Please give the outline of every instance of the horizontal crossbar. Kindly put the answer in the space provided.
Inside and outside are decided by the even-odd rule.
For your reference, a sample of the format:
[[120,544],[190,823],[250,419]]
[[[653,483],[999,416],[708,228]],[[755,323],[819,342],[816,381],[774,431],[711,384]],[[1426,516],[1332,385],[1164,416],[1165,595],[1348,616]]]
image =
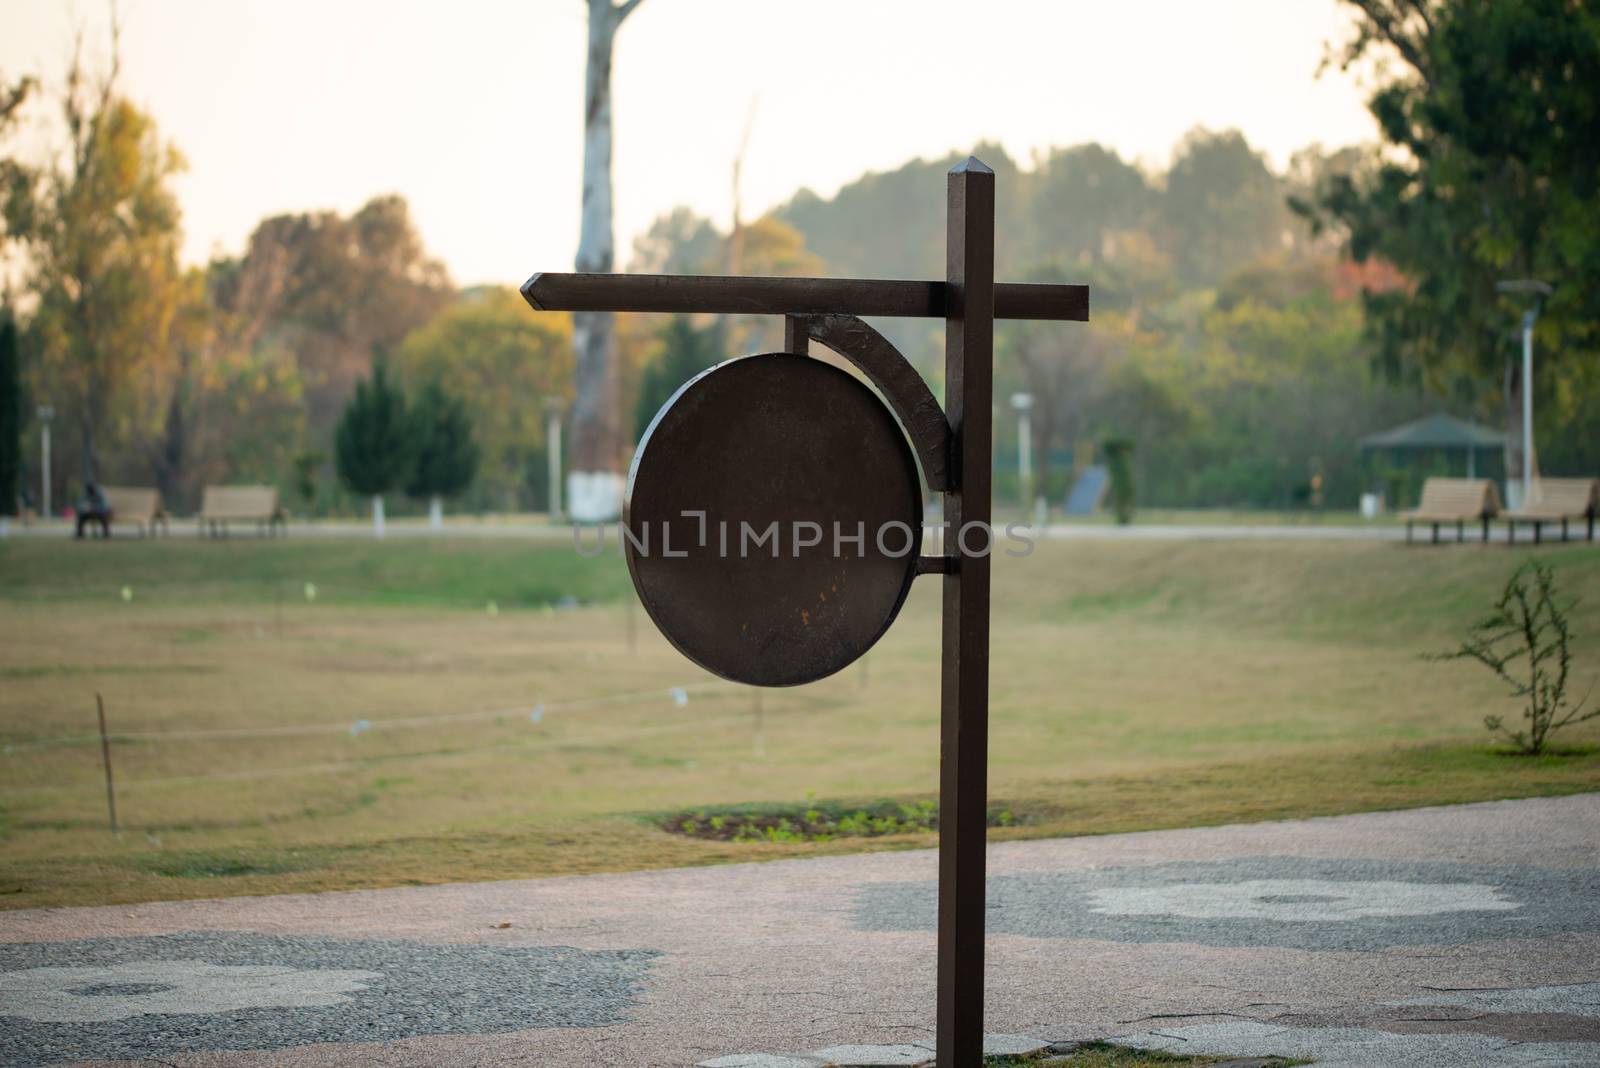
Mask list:
[[[522,295],[535,310],[786,315],[839,315],[943,318],[947,316],[948,285],[943,282],[896,280],[559,273],[538,273],[522,287]],[[995,319],[1088,321],[1089,290],[1087,285],[1002,283],[995,286],[994,315]]]

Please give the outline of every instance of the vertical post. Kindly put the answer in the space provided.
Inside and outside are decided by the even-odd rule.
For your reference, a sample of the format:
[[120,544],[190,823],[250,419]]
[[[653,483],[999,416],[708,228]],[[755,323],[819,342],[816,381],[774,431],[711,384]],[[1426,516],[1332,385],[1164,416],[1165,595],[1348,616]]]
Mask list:
[[53,406],[40,406],[38,412],[41,422],[41,520],[50,520],[52,513],[51,488],[51,435],[50,426],[54,413]]
[[991,504],[994,207],[994,172],[971,156],[949,172],[947,191],[947,280],[945,407],[952,431],[952,490],[945,494],[946,554],[957,558],[943,585],[937,1002],[937,1058],[941,1068],[979,1068],[982,1058],[984,979],[986,802]]
[[112,834],[118,834],[118,826],[115,803],[109,742],[103,698],[100,693],[96,691],[96,698],[99,728],[102,745],[102,753],[105,778],[110,830]]
[[1032,493],[1031,434],[1031,421],[1028,407],[1022,407],[1019,411],[1018,421],[1019,463],[1019,492],[1023,513],[1026,514]]
[[562,519],[561,502],[561,412],[559,402],[552,399],[546,403],[547,423],[547,474],[549,483],[548,494],[548,519],[552,522],[558,522]]
[[1537,314],[1536,310],[1530,309],[1524,314],[1523,325],[1522,413],[1522,508],[1531,508],[1532,473],[1534,469],[1532,411],[1532,354],[1533,330]]
[[809,351],[809,337],[804,320],[800,317],[794,316],[786,316],[784,331],[784,351],[796,355],[807,355]]

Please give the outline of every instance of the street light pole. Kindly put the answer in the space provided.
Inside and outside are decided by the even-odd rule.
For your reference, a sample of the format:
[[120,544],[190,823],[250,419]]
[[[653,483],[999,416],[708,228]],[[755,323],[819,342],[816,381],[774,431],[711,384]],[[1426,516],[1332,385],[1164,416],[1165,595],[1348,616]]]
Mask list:
[[1523,460],[1522,483],[1522,507],[1527,508],[1531,501],[1531,476],[1534,460],[1533,448],[1532,383],[1532,355],[1533,331],[1537,316],[1537,304],[1525,312],[1523,317],[1522,422],[1522,450]]
[[561,402],[551,397],[545,404],[547,419],[547,460],[549,485],[548,494],[548,519],[552,522],[559,522],[562,518],[561,495],[561,440],[562,436],[561,417]]
[[1030,412],[1034,399],[1031,393],[1019,392],[1011,395],[1010,402],[1018,417],[1018,454],[1019,494],[1024,514],[1028,511],[1032,489],[1031,426]]
[[1495,288],[1502,294],[1532,296],[1532,305],[1524,313],[1522,323],[1522,457],[1521,500],[1518,507],[1528,508],[1531,497],[1534,456],[1532,410],[1532,357],[1533,331],[1543,300],[1553,292],[1553,286],[1534,279],[1515,279],[1498,282]]
[[52,516],[51,501],[51,444],[50,425],[55,413],[51,405],[39,405],[36,411],[41,424],[41,518],[48,519]]

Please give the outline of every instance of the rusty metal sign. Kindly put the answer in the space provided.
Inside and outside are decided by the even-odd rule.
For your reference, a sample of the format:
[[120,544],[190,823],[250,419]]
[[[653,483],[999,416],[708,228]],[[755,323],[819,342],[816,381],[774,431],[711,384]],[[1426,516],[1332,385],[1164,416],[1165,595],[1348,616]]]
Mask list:
[[921,483],[909,444],[891,412],[864,383],[828,363],[794,354],[766,354],[731,360],[685,383],[660,411],[643,437],[629,473],[624,511],[624,553],[641,602],[664,636],[693,662],[726,679],[762,686],[790,686],[822,679],[855,661],[887,630],[909,591],[920,554],[923,513]]

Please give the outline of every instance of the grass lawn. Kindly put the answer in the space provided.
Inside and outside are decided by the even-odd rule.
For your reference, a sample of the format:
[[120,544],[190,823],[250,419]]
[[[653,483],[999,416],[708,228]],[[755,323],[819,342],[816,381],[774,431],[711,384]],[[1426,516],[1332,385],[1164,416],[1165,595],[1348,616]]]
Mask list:
[[[937,792],[938,579],[921,578],[899,622],[862,664],[807,688],[761,692],[712,680],[671,650],[636,607],[618,558],[579,559],[566,544],[511,539],[202,541],[178,535],[162,542],[0,541],[0,907],[103,903],[549,875],[932,845],[929,833],[807,843],[748,843],[666,834],[663,816],[732,804],[932,799]],[[1369,542],[1105,541],[1042,542],[1034,556],[995,562],[990,796],[1020,819],[993,838],[1104,833],[1600,789],[1600,732],[1589,726],[1558,739],[1566,753],[1534,759],[1500,756],[1487,744],[1482,715],[1516,710],[1481,666],[1422,662],[1482,615],[1525,552],[1498,547],[1413,548]],[[1575,608],[1574,691],[1600,675],[1600,549],[1572,546],[1541,549]],[[107,833],[94,692],[108,702],[122,834]]]

